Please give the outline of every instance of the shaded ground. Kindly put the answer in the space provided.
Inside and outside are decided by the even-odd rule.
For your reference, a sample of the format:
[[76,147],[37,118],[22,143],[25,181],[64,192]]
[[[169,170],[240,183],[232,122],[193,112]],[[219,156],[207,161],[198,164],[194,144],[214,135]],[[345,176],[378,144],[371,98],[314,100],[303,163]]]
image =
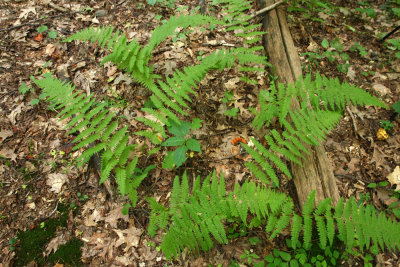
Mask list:
[[[98,185],[98,177],[94,171],[75,167],[71,162],[81,151],[71,153],[71,137],[63,130],[64,122],[58,122],[55,111],[50,111],[44,103],[33,105],[40,94],[38,89],[23,96],[18,90],[22,83],[33,85],[28,77],[52,71],[60,78],[69,80],[100,99],[104,96],[119,104],[132,133],[144,126],[133,119],[144,115],[140,110],[149,93],[111,65],[99,66],[104,52],[94,45],[60,42],[66,36],[88,26],[112,25],[126,32],[129,38],[135,38],[141,43],[146,43],[155,27],[175,12],[171,9],[161,5],[152,6],[139,1],[52,1],[0,1],[0,30],[3,37],[0,43],[0,128],[0,230],[0,257],[5,267],[9,264],[24,265],[33,260],[38,264],[53,265],[58,262],[76,266],[77,262],[55,257],[53,252],[65,245],[78,246],[77,239],[83,242],[79,256],[83,265],[159,266],[168,265],[200,266],[204,263],[229,265],[233,260],[244,263],[239,257],[247,250],[253,249],[261,258],[270,254],[273,248],[284,248],[284,238],[269,242],[263,232],[254,230],[241,238],[233,238],[231,244],[217,248],[199,257],[187,256],[175,262],[167,262],[157,248],[160,242],[159,237],[151,239],[146,233],[149,214],[147,202],[141,197],[136,209],[130,211],[129,216],[122,216],[121,209],[126,200],[116,196],[112,198],[104,187]],[[377,1],[370,7],[376,11],[376,17],[372,18],[355,10],[359,5],[337,1],[343,7],[331,16],[316,13],[312,16],[325,20],[324,24],[307,19],[300,13],[289,13],[289,20],[293,36],[300,53],[314,52],[317,47],[321,54],[326,50],[320,45],[324,38],[331,42],[338,37],[343,45],[342,52],[349,56],[349,69],[347,73],[339,72],[337,66],[346,62],[341,59],[331,62],[325,58],[313,61],[310,54],[302,57],[303,65],[314,63],[312,68],[330,77],[334,76],[353,83],[380,97],[389,105],[399,101],[400,83],[400,62],[394,58],[394,52],[378,41],[379,34],[390,31],[396,24],[393,14],[383,8],[389,5],[384,1]],[[232,156],[231,139],[240,136],[246,138],[255,135],[250,126],[252,115],[248,108],[257,104],[257,92],[268,87],[268,80],[262,72],[256,78],[260,84],[256,86],[246,85],[240,81],[236,70],[220,73],[210,73],[200,87],[198,96],[192,104],[193,116],[204,120],[203,128],[195,134],[201,143],[204,153],[195,155],[174,173],[157,166],[139,189],[140,196],[153,196],[164,202],[168,201],[174,175],[181,175],[185,168],[190,175],[207,174],[214,169],[225,174],[228,187],[249,175],[241,160]],[[393,200],[389,199],[393,192],[390,187],[368,188],[368,184],[382,182],[400,163],[399,119],[393,116],[393,111],[368,107],[362,110],[351,106],[346,112],[342,122],[327,141],[326,146],[334,168],[341,195],[347,198],[352,196],[385,211]],[[170,74],[172,70],[197,63],[201,54],[231,45],[241,45],[231,35],[217,30],[205,36],[201,30],[194,30],[162,44],[152,60],[158,73]],[[39,248],[45,256],[39,254],[22,263],[16,255],[17,250],[20,254],[27,242],[22,233],[28,230],[39,230],[34,234],[49,233],[54,222],[54,234],[47,236]],[[397,255],[380,254],[375,262],[392,267],[400,262]],[[393,127],[387,130],[388,136],[376,136],[383,120],[391,121]],[[156,154],[142,162],[143,166],[153,163],[160,166],[164,156]],[[176,1],[175,6],[184,10],[183,3],[191,11],[198,4],[193,1]],[[232,118],[224,115],[225,109],[238,107],[239,117]],[[228,106],[220,101],[229,90],[234,96]],[[350,48],[357,42],[365,49],[365,56]],[[249,245],[249,238],[255,236],[264,241],[256,246]],[[288,180],[281,189],[293,193],[295,188]],[[41,37],[37,29],[44,25],[48,26]],[[144,139],[132,137],[136,143],[144,144]]]

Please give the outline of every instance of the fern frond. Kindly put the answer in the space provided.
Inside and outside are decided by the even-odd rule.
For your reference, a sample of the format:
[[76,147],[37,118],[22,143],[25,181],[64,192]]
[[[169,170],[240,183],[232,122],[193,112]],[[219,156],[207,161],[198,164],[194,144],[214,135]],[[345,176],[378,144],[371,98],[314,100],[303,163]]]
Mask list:
[[194,27],[207,24],[209,23],[218,24],[222,23],[215,18],[198,14],[193,14],[185,16],[183,15],[170,17],[168,21],[161,26],[156,28],[153,32],[151,37],[149,41],[149,49],[152,50],[169,36],[173,34],[178,27],[182,28],[186,28],[190,26]]
[[[75,91],[74,87],[70,83],[65,83],[50,77],[39,80],[32,79],[42,90],[42,94],[47,98],[45,100],[58,107],[63,107],[60,113],[63,119],[71,119],[66,128],[72,128],[71,132],[80,132],[74,140],[75,145],[73,150],[77,150],[84,147],[89,146],[76,160],[78,167],[89,161],[92,156],[97,153],[101,153],[101,175],[100,184],[104,182],[110,175],[114,169],[116,173],[116,180],[121,194],[137,195],[136,191],[137,187],[127,189],[126,177],[134,173],[134,169],[132,169],[132,162],[127,164],[129,154],[137,146],[128,145],[127,125],[118,130],[119,123],[116,114],[108,110],[107,104],[96,101],[91,95],[87,96],[80,91]],[[140,183],[145,176],[139,175],[136,183]],[[109,31],[102,30],[102,34],[109,34]],[[94,33],[90,39],[96,41]],[[96,141],[101,141],[93,146]],[[97,40],[104,41],[101,38]],[[133,202],[133,205],[137,204]]]

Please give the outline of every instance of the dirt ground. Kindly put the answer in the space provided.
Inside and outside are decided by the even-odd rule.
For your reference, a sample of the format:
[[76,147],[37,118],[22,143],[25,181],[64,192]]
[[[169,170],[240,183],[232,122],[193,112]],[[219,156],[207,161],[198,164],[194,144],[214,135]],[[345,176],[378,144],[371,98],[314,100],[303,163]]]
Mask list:
[[[133,118],[145,116],[141,110],[150,93],[111,64],[99,65],[106,52],[95,45],[74,42],[63,43],[64,38],[81,29],[91,26],[111,25],[125,32],[128,39],[136,38],[140,43],[146,44],[154,27],[161,25],[161,21],[179,12],[186,13],[198,5],[196,1],[177,0],[172,8],[158,3],[152,7],[145,1],[126,1],[0,0],[0,11],[0,165],[0,266],[63,266],[89,265],[94,266],[170,266],[228,266],[233,260],[247,266],[241,255],[252,248],[261,258],[270,254],[273,248],[284,249],[284,237],[270,242],[263,232],[255,230],[242,237],[231,239],[228,245],[218,246],[210,252],[194,256],[188,254],[175,261],[167,261],[158,249],[162,237],[151,238],[147,233],[150,209],[143,196],[152,196],[167,204],[175,175],[181,175],[186,168],[189,175],[206,175],[215,169],[225,174],[228,188],[249,176],[242,159],[232,157],[231,139],[240,136],[244,138],[255,135],[251,127],[252,114],[248,108],[257,106],[257,91],[268,88],[268,74],[261,73],[254,77],[258,81],[258,85],[247,85],[239,80],[237,70],[209,74],[199,87],[198,96],[192,103],[192,116],[203,120],[205,126],[195,133],[203,148],[203,153],[194,155],[177,171],[162,170],[161,165],[165,152],[153,155],[142,162],[142,166],[157,165],[139,188],[139,203],[126,217],[120,211],[128,200],[115,194],[111,196],[107,188],[98,185],[99,178],[96,171],[86,166],[77,169],[73,161],[82,151],[71,151],[73,137],[63,128],[67,122],[56,119],[57,111],[49,109],[46,103],[39,101],[40,91],[29,78],[51,71],[59,78],[69,80],[100,100],[105,98],[119,107],[131,132],[141,130],[144,126]],[[334,1],[340,8],[330,15],[314,12],[309,19],[301,12],[288,13],[288,18],[293,38],[300,54],[325,50],[321,44],[325,37],[330,43],[337,37],[343,45],[341,53],[349,55],[347,73],[337,69],[347,63],[342,58],[331,62],[326,58],[313,61],[310,55],[301,55],[304,72],[311,71],[352,83],[379,97],[389,106],[400,100],[400,59],[396,59],[395,52],[379,41],[379,37],[400,24],[399,19],[389,12],[389,1],[378,1],[370,4],[377,16],[371,17],[356,10],[359,6],[356,1]],[[341,196],[347,199],[352,196],[361,203],[370,204],[395,216],[393,204],[394,184],[375,187],[367,185],[388,181],[387,177],[400,165],[400,152],[399,117],[391,109],[351,107],[346,108],[341,124],[330,134],[325,144],[334,169]],[[198,63],[199,56],[227,46],[240,46],[240,42],[231,34],[218,30],[205,34],[200,30],[194,29],[163,42],[153,56],[152,61],[156,72],[169,75],[173,70]],[[399,255],[384,252],[375,258],[374,263],[381,266],[400,266]],[[284,180],[282,190],[296,198],[293,182]],[[226,117],[223,112],[234,107],[238,109],[239,117]],[[221,102],[227,91],[233,92],[233,99],[228,105]],[[255,236],[262,240],[262,244],[255,247],[249,244],[249,238]],[[23,84],[34,89],[23,96],[19,90]],[[357,43],[365,49],[364,55],[351,47]],[[132,136],[133,143],[144,144],[144,138]],[[63,248],[70,252],[56,257],[54,252]],[[355,258],[353,263],[360,262],[361,258]],[[399,31],[392,38],[399,38]],[[311,18],[321,19],[322,23]]]

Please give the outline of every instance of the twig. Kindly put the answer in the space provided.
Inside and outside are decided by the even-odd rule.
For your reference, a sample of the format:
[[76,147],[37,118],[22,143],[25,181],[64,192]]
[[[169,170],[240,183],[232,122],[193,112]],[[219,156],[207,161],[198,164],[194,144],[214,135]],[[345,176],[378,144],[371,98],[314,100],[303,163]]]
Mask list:
[[284,0],[281,0],[273,4],[258,11],[249,18],[252,19],[257,16],[264,13],[269,11],[275,8],[281,4],[284,3]]
[[65,8],[59,6],[51,2],[49,4],[50,8],[51,6],[54,10],[55,9],[61,12],[65,12],[69,11]]
[[[30,25],[34,25],[35,22],[42,21],[42,20],[54,18],[59,17],[67,14],[63,13],[62,14],[52,15],[54,16],[43,17],[30,21],[31,22],[22,23],[18,25],[12,26],[8,28],[6,28],[0,29],[0,32],[10,31],[16,29],[17,29],[21,27]],[[73,11],[71,12],[70,12],[66,15],[71,15],[77,13],[82,13],[82,11]]]
[[52,212],[50,214],[45,217],[39,219],[39,222],[42,222],[46,220],[52,216],[57,210],[59,202],[58,198],[56,204],[56,205]]
[[356,136],[358,135],[358,126],[357,128],[356,120],[353,113],[351,111],[348,106],[346,106],[346,110],[347,110],[352,119],[354,131]]
[[118,6],[119,6],[126,2],[128,0],[124,0],[120,1],[120,2],[115,5]]

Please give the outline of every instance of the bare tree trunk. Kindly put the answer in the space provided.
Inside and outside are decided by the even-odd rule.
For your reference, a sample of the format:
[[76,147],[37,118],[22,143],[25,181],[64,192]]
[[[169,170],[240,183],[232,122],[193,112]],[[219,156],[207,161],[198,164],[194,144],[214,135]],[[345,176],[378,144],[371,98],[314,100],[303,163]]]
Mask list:
[[[278,82],[287,84],[292,83],[302,75],[302,71],[299,57],[295,47],[288,27],[284,10],[285,6],[281,6],[276,9],[272,10],[265,14],[263,21],[263,31],[267,32],[264,38],[264,47],[269,57],[269,61],[273,67],[273,74],[278,76]],[[328,197],[332,198],[333,204],[336,204],[339,199],[339,194],[335,179],[333,174],[333,170],[326,153],[324,146],[306,146],[311,153],[301,160],[302,166],[295,163],[291,163],[293,178],[301,207],[305,202],[308,195],[312,190],[316,190],[316,203]],[[261,7],[269,6],[274,4],[275,0],[258,0]],[[292,101],[292,108],[296,108],[300,105],[297,101]]]

